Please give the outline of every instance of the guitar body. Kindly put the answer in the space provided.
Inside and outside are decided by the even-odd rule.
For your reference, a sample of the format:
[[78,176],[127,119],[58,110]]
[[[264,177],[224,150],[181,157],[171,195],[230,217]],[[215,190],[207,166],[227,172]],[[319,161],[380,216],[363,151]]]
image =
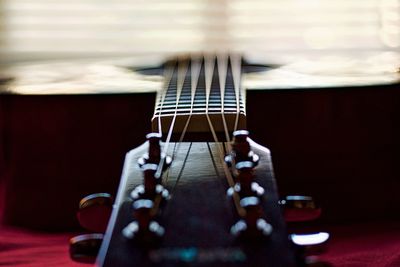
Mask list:
[[175,144],[171,144],[169,153],[172,154],[174,149],[179,150],[169,170],[164,175],[163,179],[167,179],[165,186],[173,197],[166,202],[156,217],[157,221],[165,227],[165,234],[160,242],[155,246],[147,247],[140,243],[125,238],[122,233],[123,229],[135,219],[132,210],[132,200],[129,195],[134,188],[143,183],[143,174],[137,162],[140,157],[148,151],[148,146],[147,142],[137,148],[130,151],[126,156],[120,185],[109,224],[99,255],[97,263],[102,266],[230,266],[294,266],[294,258],[290,250],[283,220],[278,203],[278,197],[269,150],[249,140],[252,149],[260,158],[258,165],[254,170],[255,181],[266,190],[260,199],[265,218],[273,227],[272,234],[259,242],[246,242],[240,240],[230,233],[230,228],[239,218],[235,211],[233,200],[227,196],[228,185],[219,159],[217,145],[221,147],[222,143],[204,143],[200,142]]

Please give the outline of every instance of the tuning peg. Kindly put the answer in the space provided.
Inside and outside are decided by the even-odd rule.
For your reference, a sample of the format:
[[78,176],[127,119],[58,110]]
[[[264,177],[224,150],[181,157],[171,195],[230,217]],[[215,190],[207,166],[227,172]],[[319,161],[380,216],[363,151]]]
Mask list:
[[71,259],[78,262],[85,263],[94,263],[96,259],[98,253],[104,236],[98,233],[92,234],[85,234],[76,236],[70,239],[70,246],[69,250]]
[[306,255],[317,255],[322,253],[326,251],[327,249],[327,244],[330,236],[329,233],[325,232],[317,232],[319,233],[305,234],[293,234],[289,235],[289,238],[292,243],[296,246],[302,249]]
[[258,165],[259,160],[259,156],[252,151],[251,148],[249,141],[248,143],[248,138],[249,132],[246,130],[238,130],[234,132],[233,133],[233,140],[232,144],[233,152],[225,157],[225,161],[230,168],[234,162],[238,163],[244,161],[251,162],[252,168]]
[[289,239],[294,249],[296,259],[298,266],[303,267],[330,267],[329,263],[324,262],[319,260],[315,255],[321,254],[327,250],[327,244],[330,236],[329,233],[323,232],[317,232],[319,233],[305,234],[293,234],[289,235]]
[[162,171],[164,171],[170,166],[172,162],[172,158],[161,151],[160,140],[161,142],[162,134],[153,132],[146,135],[146,139],[148,140],[149,148],[148,147],[148,152],[138,159],[138,163],[141,168],[146,164],[162,164]]
[[78,221],[83,228],[92,232],[104,233],[107,227],[108,221],[112,211],[113,199],[111,195],[107,193],[97,193],[86,196],[82,199],[79,204],[79,210],[77,214]]
[[283,207],[283,212],[286,222],[298,222],[309,221],[314,220],[320,217],[321,213],[321,208],[317,206],[317,205],[311,196],[290,195],[278,201],[279,205]]
[[135,242],[139,244],[143,247],[150,247],[157,246],[160,242],[164,235],[165,231],[164,227],[161,226],[157,221],[151,220],[147,226],[143,226],[140,221],[134,221],[128,224],[122,231],[122,236],[127,240],[131,242]]

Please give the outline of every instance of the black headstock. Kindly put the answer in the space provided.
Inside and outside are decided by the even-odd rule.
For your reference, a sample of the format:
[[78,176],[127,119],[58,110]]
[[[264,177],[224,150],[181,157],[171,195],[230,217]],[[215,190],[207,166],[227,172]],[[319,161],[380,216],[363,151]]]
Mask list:
[[[168,196],[160,202],[160,206],[150,219],[146,213],[154,211],[155,201],[150,202],[143,189],[150,172],[156,173],[157,169],[143,163],[143,155],[148,155],[150,141],[127,153],[119,191],[99,255],[97,263],[102,266],[180,266],[295,266],[295,260],[290,248],[281,211],[278,205],[278,199],[269,150],[245,137],[249,150],[244,157],[240,158],[240,151],[243,144],[236,143],[238,153],[229,156],[235,158],[236,168],[231,169],[236,183],[234,187],[230,186],[224,175],[223,164],[219,159],[219,147],[224,143],[181,143],[171,166],[162,176],[165,186],[160,192],[169,191]],[[247,215],[239,215],[232,194],[238,195],[240,208],[244,209]],[[253,178],[248,185],[245,180],[250,174]],[[173,154],[174,144],[168,154]],[[143,217],[148,219],[143,225]],[[138,196],[138,192],[142,192],[143,196]]]

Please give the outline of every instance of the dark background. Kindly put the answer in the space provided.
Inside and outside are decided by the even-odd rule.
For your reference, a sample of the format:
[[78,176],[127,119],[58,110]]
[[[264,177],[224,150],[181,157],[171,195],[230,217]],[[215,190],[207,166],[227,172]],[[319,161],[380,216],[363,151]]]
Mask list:
[[[275,172],[281,194],[305,194],[314,196],[324,208],[321,222],[346,223],[399,218],[400,158],[400,97],[399,84],[385,86],[291,90],[247,91],[248,128],[254,141],[271,148]],[[47,230],[74,229],[77,225],[75,214],[80,198],[93,192],[110,192],[114,194],[117,189],[125,153],[143,142],[145,134],[150,131],[150,121],[154,106],[154,94],[124,94],[120,95],[62,95],[44,96],[0,95],[0,180],[3,185],[3,221],[8,224]]]

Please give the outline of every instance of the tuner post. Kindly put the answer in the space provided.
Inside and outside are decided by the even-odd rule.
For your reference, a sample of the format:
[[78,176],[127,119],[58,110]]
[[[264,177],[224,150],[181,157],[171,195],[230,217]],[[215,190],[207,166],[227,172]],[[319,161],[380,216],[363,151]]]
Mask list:
[[273,226],[264,219],[265,215],[261,203],[262,197],[265,192],[264,188],[255,181],[255,176],[254,169],[257,165],[259,161],[259,156],[252,151],[248,140],[249,132],[246,130],[238,130],[233,133],[232,152],[224,158],[229,167],[233,167],[233,171],[235,174],[235,180],[236,184],[227,191],[228,196],[233,196],[236,192],[240,199],[240,206],[246,211],[244,216],[235,224],[231,228],[231,233],[239,238],[247,240],[257,240],[269,237],[273,230]]
[[161,137],[162,137],[160,133],[150,133],[146,135],[146,139],[148,140],[149,144],[149,149],[147,163],[159,164],[159,163],[161,160],[161,148],[160,143]]
[[232,151],[230,154],[225,157],[225,161],[228,165],[230,167],[235,165],[235,163],[238,163],[243,161],[247,161],[252,163],[252,167],[258,166],[257,165],[259,161],[259,156],[252,151],[251,148],[250,144],[248,140],[249,132],[246,130],[238,130],[234,132],[233,131]]
[[141,167],[146,164],[153,164],[157,165],[157,166],[161,164],[162,168],[162,171],[164,171],[170,166],[172,162],[172,158],[166,155],[166,154],[161,151],[161,147],[160,142],[161,142],[162,134],[153,132],[146,135],[146,138],[148,142],[148,152],[138,159],[138,163],[140,167]]
[[161,207],[170,196],[168,191],[162,184],[162,174],[170,165],[172,161],[171,157],[162,152],[161,145],[161,134],[152,132],[146,135],[148,146],[148,152],[138,159],[138,163],[143,175],[143,183],[137,186],[131,191],[129,196],[132,200],[131,207],[133,211],[133,221],[123,228],[122,234],[126,239],[135,240],[144,245],[152,245],[156,243],[159,238],[163,236],[165,229],[155,220],[159,212]]
[[235,154],[236,160],[236,162],[244,161],[247,160],[249,154],[251,150],[249,142],[247,140],[249,133],[247,130],[239,130],[234,132],[233,133],[233,141],[232,148]]
[[160,178],[155,178],[155,174],[158,168],[158,165],[150,163],[148,163],[142,166],[144,181],[144,193],[148,196],[146,197],[154,198],[156,193],[156,185],[161,183],[160,182]]

